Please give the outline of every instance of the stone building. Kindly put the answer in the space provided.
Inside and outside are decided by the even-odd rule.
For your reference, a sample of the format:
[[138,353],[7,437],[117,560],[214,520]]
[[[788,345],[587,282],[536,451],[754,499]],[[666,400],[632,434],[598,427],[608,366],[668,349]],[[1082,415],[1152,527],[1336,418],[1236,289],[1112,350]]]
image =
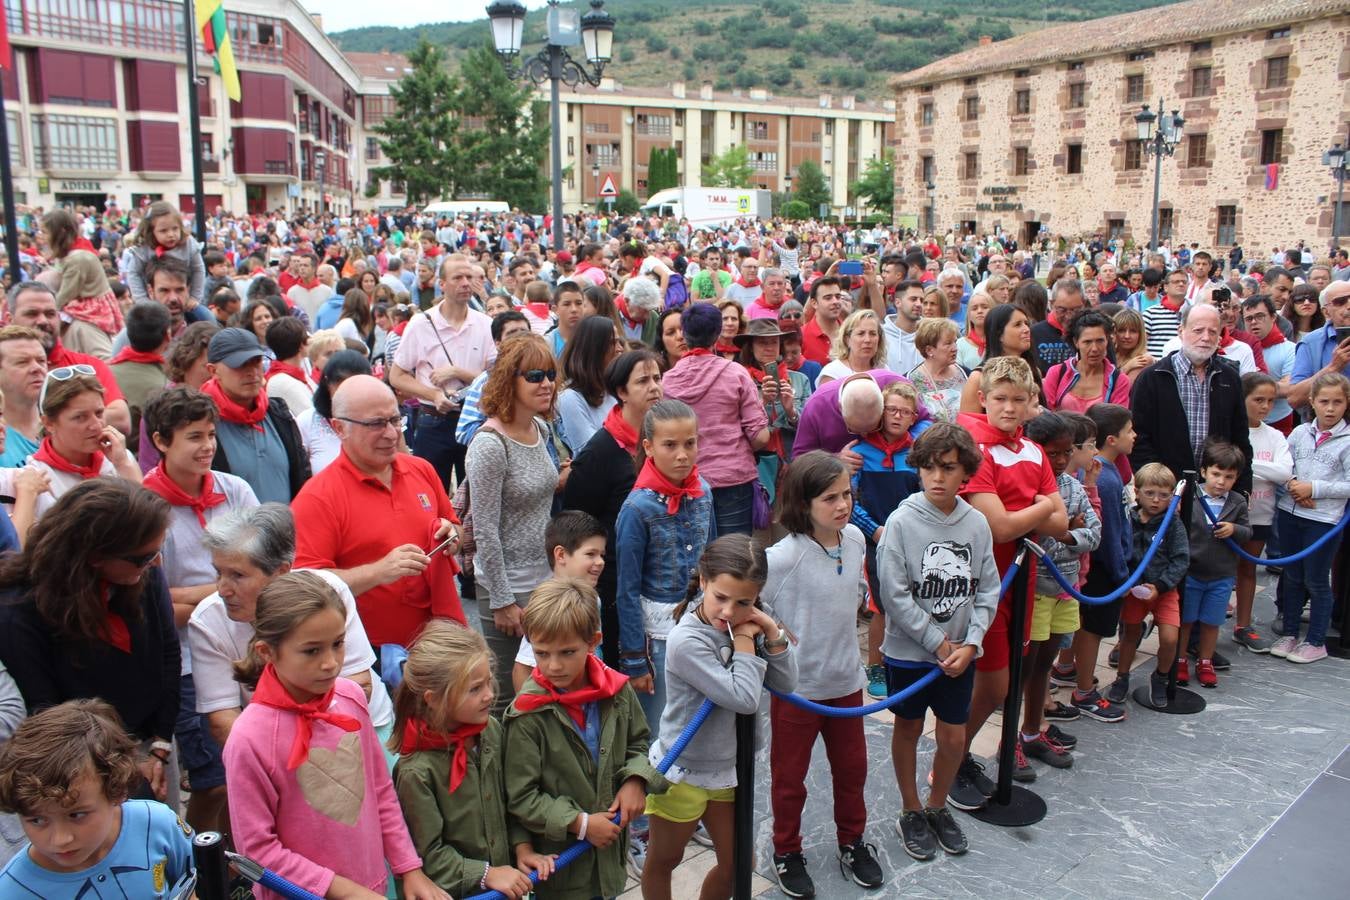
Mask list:
[[[1350,115],[1350,0],[1193,0],[1183,3],[1032,32],[955,54],[893,79],[896,103],[896,217],[933,229],[1002,230],[1025,242],[1043,230],[1066,237],[1099,233],[1145,244],[1149,239],[1155,161],[1144,150],[1135,118],[1145,104],[1184,115],[1184,137],[1162,164],[1159,237],[1223,249],[1239,241],[1250,253],[1302,239],[1324,248],[1331,239],[1338,184],[1324,154],[1345,139]],[[1349,197],[1342,208],[1342,232],[1350,230]]]

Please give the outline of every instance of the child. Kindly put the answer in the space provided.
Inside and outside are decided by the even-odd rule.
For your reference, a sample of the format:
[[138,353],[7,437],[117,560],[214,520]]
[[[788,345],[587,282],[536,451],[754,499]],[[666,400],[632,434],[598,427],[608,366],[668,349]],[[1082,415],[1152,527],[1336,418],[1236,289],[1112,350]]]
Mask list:
[[868,695],[879,700],[886,696],[884,668],[882,664],[881,644],[885,629],[884,615],[876,609],[875,599],[878,595],[876,550],[883,538],[885,519],[906,497],[919,490],[918,475],[906,460],[913,439],[909,431],[916,418],[919,399],[916,389],[907,380],[890,383],[882,392],[883,405],[882,418],[876,430],[863,436],[852,448],[862,459],[861,467],[853,474],[854,509],[851,521],[867,539],[866,556],[868,585],[870,589],[872,618],[869,624],[867,665]]
[[[504,747],[502,724],[490,716],[495,686],[487,644],[479,633],[444,620],[431,620],[410,649],[396,698],[396,718],[389,748],[401,755],[392,775],[413,842],[424,859],[423,870],[439,886],[460,898],[485,890],[497,890],[516,900],[534,889],[527,874],[535,870],[543,881],[552,873],[554,857],[536,854],[528,841],[514,842],[510,839],[503,785]],[[517,865],[510,864],[513,848]]]
[[543,281],[531,281],[524,287],[525,302],[518,307],[525,316],[534,332],[540,334],[545,334],[555,326],[557,321],[551,307],[551,293],[548,283]]
[[163,803],[127,798],[143,778],[138,766],[136,741],[127,735],[114,709],[100,699],[72,700],[47,709],[24,721],[0,751],[0,811],[17,813],[29,843],[0,872],[0,897],[126,896],[140,898],[173,897],[192,872],[191,830]]
[[[545,543],[554,578],[581,578],[595,587],[604,568],[604,557],[607,541],[607,533],[603,525],[587,512],[569,509],[551,519],[545,531]],[[523,637],[513,665],[512,681],[517,693],[537,663],[529,639]]]
[[504,775],[508,812],[534,839],[534,845],[547,854],[559,853],[579,838],[591,842],[594,851],[537,886],[538,897],[584,898],[616,896],[624,890],[627,825],[644,810],[647,790],[662,790],[665,782],[648,761],[649,728],[627,677],[606,667],[593,652],[601,639],[598,596],[593,586],[581,579],[549,579],[532,593],[523,618],[523,629],[533,646],[538,664],[505,714],[507,764]]
[[182,261],[190,272],[188,298],[184,305],[186,310],[204,301],[206,272],[199,243],[185,231],[180,212],[166,200],[151,203],[136,232],[134,242],[128,255],[125,281],[135,303],[150,300],[144,272],[150,260],[159,256],[169,255]]
[[788,637],[757,600],[767,578],[766,554],[755,548],[748,534],[722,537],[707,545],[682,600],[675,609],[667,656],[668,697],[650,759],[660,760],[706,698],[717,705],[666,775],[673,784],[667,792],[649,797],[646,808],[652,828],[642,880],[644,900],[671,900],[671,876],[700,820],[712,839],[717,862],[702,880],[702,897],[728,897],[732,894],[733,812],[736,790],[735,716],[756,714],[764,686],[786,693],[795,689],[797,677],[796,656],[789,650]]
[[[1034,532],[1063,533],[1069,522],[1052,467],[1041,448],[1022,437],[1022,427],[1038,389],[1029,364],[1019,357],[995,357],[984,365],[978,397],[985,414],[959,414],[958,423],[969,430],[981,449],[983,463],[963,489],[963,497],[988,520],[995,542],[994,551],[1000,575],[1011,565],[1021,538]],[[1003,703],[1008,691],[1008,665],[1013,646],[1024,647],[1030,633],[1031,616],[1027,616],[1024,635],[1009,635],[1012,596],[1001,599],[979,656],[967,728],[967,751],[950,792],[949,801],[959,809],[980,809],[995,787],[969,752],[969,745],[994,709]],[[1035,565],[1028,559],[1028,576],[1034,581]]]
[[[1077,740],[1058,729],[1044,735],[1041,730],[1050,671],[1063,638],[1073,635],[1079,628],[1079,603],[1066,593],[1044,567],[1037,567],[1034,604],[1031,613],[1031,651],[1024,679],[1024,706],[1020,756],[1039,759],[1054,768],[1069,768],[1073,761],[1070,751]],[[1096,549],[1101,539],[1101,524],[1083,486],[1067,471],[1075,453],[1075,433],[1071,422],[1059,414],[1045,411],[1027,424],[1026,435],[1042,447],[1051,465],[1069,520],[1068,528],[1056,533],[1041,533],[1038,541],[1049,559],[1070,583],[1078,585],[1082,553]],[[1017,780],[1035,781],[1035,773],[1023,758],[1017,760]]]
[[[1350,402],[1350,381],[1338,373],[1326,373],[1313,378],[1309,398],[1315,419],[1292,430],[1288,441],[1294,464],[1294,477],[1287,483],[1288,493],[1278,501],[1281,545],[1291,548],[1307,548],[1334,527],[1345,511],[1346,500],[1350,495],[1350,427],[1345,420]],[[1279,592],[1282,617],[1281,638],[1271,647],[1271,654],[1296,663],[1311,663],[1326,657],[1325,640],[1332,609],[1333,598],[1329,579],[1337,541],[1329,541],[1300,561],[1284,566]],[[1305,595],[1310,599],[1310,625],[1303,643],[1298,640]]]
[[[1277,381],[1266,373],[1252,372],[1243,376],[1242,380],[1253,456],[1252,460],[1253,484],[1247,503],[1252,536],[1243,546],[1244,551],[1259,558],[1271,533],[1276,511],[1276,491],[1293,477],[1293,461],[1285,435],[1265,422],[1277,400]],[[1240,557],[1237,562],[1236,605],[1233,641],[1256,653],[1269,653],[1271,642],[1254,627],[1252,613],[1256,581],[1256,564]]]
[[221,288],[232,288],[233,283],[230,277],[229,263],[224,253],[218,250],[208,250],[204,255],[203,260],[206,273],[203,290],[203,296],[210,298]]
[[[1189,532],[1190,570],[1186,573],[1180,633],[1181,646],[1186,646],[1194,624],[1198,622],[1197,680],[1203,688],[1217,687],[1213,655],[1220,627],[1225,621],[1229,600],[1235,586],[1237,557],[1222,540],[1230,538],[1242,544],[1250,541],[1252,533],[1248,520],[1246,499],[1232,489],[1247,461],[1239,449],[1226,441],[1210,440],[1203,449],[1201,464],[1202,486],[1192,502]],[[1183,655],[1178,664],[1177,684],[1186,684],[1190,681],[1187,661]],[[1206,504],[1220,524],[1212,525],[1201,506]]]
[[[1131,570],[1132,526],[1127,510],[1129,505],[1117,462],[1133,450],[1135,434],[1129,409],[1117,404],[1099,403],[1089,408],[1087,415],[1096,427],[1097,441],[1093,467],[1097,470],[1101,531],[1098,547],[1090,555],[1090,565],[1081,591],[1091,597],[1108,594],[1125,581]],[[1088,605],[1080,610],[1080,627],[1073,639],[1073,671],[1067,674],[1076,682],[1070,704],[1082,714],[1105,723],[1122,722],[1126,715],[1123,706],[1102,696],[1093,681],[1102,638],[1117,635],[1123,599],[1107,604]]]
[[[1122,629],[1116,678],[1108,688],[1107,700],[1123,705],[1129,692],[1131,666],[1142,635],[1142,621],[1151,612],[1159,637],[1156,671],[1150,677],[1150,706],[1166,709],[1168,676],[1177,654],[1180,609],[1177,589],[1190,565],[1187,536],[1178,514],[1171,522],[1159,548],[1142,575],[1140,582],[1125,595],[1120,615]],[[1139,564],[1157,532],[1176,485],[1176,479],[1171,470],[1161,463],[1150,463],[1139,469],[1134,480],[1139,505],[1131,514],[1132,547],[1128,565],[1130,571]],[[1080,679],[1085,669],[1091,672],[1080,658]]]
[[[255,692],[235,722],[223,751],[231,822],[236,848],[268,869],[317,895],[360,896],[362,889],[383,895],[387,882],[385,860],[400,879],[403,897],[445,900],[450,896],[427,879],[409,836],[380,744],[368,715],[365,694],[357,684],[339,677],[344,655],[347,610],[338,594],[314,572],[291,572],[270,583],[258,597],[254,621],[255,637],[247,657],[236,664],[236,679]],[[258,898],[279,897],[271,891],[255,887]]]
[[[939,845],[950,854],[965,853],[969,844],[946,806],[949,790],[966,755],[966,722],[970,713],[975,670],[971,664],[978,655],[998,605],[1000,578],[995,560],[993,539],[988,522],[957,494],[982,465],[982,456],[966,429],[949,423],[936,423],[916,440],[909,457],[919,471],[923,493],[908,496],[888,519],[879,554],[880,602],[886,613],[885,653],[888,690],[898,692],[923,677],[932,663],[941,666],[943,677],[895,707],[891,751],[903,806],[896,828],[906,852],[919,861],[934,858]],[[916,782],[918,744],[929,708],[936,715],[935,751],[927,805],[921,805]]]
[[[761,598],[780,615],[784,627],[803,643],[797,654],[799,694],[828,706],[859,707],[866,680],[857,660],[856,608],[868,589],[864,576],[865,537],[848,519],[855,509],[848,470],[838,458],[817,449],[794,460],[785,477],[780,498],[781,523],[790,534],[767,549],[768,576]],[[868,817],[865,799],[867,751],[862,718],[831,718],[807,711],[776,697],[770,700],[771,739],[770,760],[774,858],[780,888],[790,897],[814,897],[815,890],[802,855],[801,817],[807,794],[805,782],[817,736],[823,737],[832,775],[838,858],[846,875],[865,889],[882,885],[882,872],[863,836]]]

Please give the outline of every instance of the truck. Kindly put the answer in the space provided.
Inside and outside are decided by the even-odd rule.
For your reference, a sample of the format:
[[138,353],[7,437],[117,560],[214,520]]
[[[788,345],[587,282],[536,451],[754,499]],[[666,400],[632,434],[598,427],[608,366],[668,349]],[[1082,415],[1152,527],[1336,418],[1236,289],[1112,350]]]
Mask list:
[[688,220],[693,227],[719,227],[729,225],[739,218],[756,218],[767,219],[771,217],[771,191],[759,189],[691,187],[677,187],[659,191],[653,194],[642,207],[642,214]]

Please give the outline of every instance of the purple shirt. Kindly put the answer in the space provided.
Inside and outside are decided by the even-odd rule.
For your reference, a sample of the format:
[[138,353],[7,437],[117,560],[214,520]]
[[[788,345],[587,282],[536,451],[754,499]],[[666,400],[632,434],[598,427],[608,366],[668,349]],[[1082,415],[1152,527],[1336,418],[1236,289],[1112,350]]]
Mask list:
[[[807,401],[801,414],[792,453],[794,458],[812,450],[820,449],[830,453],[837,453],[858,436],[851,434],[845,426],[839,400],[839,393],[843,385],[854,379],[849,378],[832,381],[818,387]],[[886,369],[872,369],[867,374],[883,389],[893,382],[909,380]],[[920,400],[916,414],[916,424],[930,418],[927,410]]]
[[684,355],[663,378],[665,397],[683,401],[696,411],[698,423],[698,471],[712,488],[735,486],[755,479],[757,471],[751,439],[768,426],[768,419],[757,387],[745,368],[736,363],[713,355]]

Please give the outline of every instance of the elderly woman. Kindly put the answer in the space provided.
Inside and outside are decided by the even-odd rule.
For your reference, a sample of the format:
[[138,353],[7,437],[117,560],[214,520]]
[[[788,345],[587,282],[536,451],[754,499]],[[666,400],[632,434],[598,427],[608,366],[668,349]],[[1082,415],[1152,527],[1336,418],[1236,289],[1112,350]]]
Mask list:
[[1129,406],[1131,378],[1119,370],[1110,360],[1114,322],[1102,312],[1089,309],[1078,314],[1070,321],[1066,334],[1067,342],[1074,348],[1076,355],[1051,367],[1044,377],[1043,388],[1048,409],[1084,413],[1097,403],[1106,402]]
[[875,312],[869,309],[862,309],[848,314],[834,339],[831,348],[831,360],[822,369],[816,380],[818,385],[885,366],[886,356],[886,346],[880,320]]
[[622,293],[614,299],[624,340],[638,341],[651,345],[656,332],[657,319],[663,304],[659,286],[648,277],[640,276],[629,278],[624,284]]
[[908,375],[935,421],[955,422],[960,408],[961,393],[967,378],[966,372],[956,363],[958,328],[955,323],[945,318],[923,318],[917,326],[915,337],[915,349],[924,359]]

